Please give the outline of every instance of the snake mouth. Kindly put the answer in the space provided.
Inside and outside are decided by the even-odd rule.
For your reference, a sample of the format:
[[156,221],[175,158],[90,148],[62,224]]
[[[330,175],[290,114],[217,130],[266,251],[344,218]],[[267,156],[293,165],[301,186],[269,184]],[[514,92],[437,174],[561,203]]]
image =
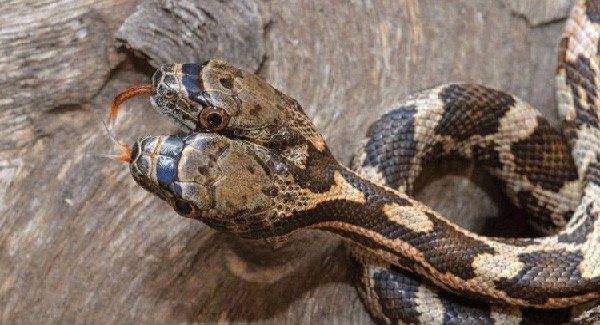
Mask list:
[[226,130],[215,131],[207,128],[201,127],[195,130],[196,133],[218,134],[233,140],[242,140],[249,141],[251,140],[242,136],[240,131],[236,129],[234,130],[230,130],[226,129]]

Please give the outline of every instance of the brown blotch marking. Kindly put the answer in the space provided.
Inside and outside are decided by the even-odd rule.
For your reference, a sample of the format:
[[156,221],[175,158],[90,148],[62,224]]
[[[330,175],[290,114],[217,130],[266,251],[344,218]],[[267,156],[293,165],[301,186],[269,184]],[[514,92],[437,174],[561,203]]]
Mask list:
[[260,104],[256,104],[249,110],[249,114],[253,116],[257,116],[258,114],[263,108]]
[[252,175],[254,175],[255,171],[253,167],[251,166],[246,166],[247,171]]
[[[528,191],[520,191],[516,193],[517,200],[519,205],[533,215],[537,216],[536,221],[539,227],[543,229],[556,229],[556,223],[548,216],[551,216],[553,212],[539,202],[539,200]],[[567,214],[565,220],[568,220],[571,216],[571,214]]]
[[499,152],[495,148],[495,143],[487,143],[480,146],[473,147],[473,158],[477,160],[481,161],[489,168],[500,169],[504,168],[500,158]]
[[233,80],[229,78],[226,77],[224,78],[219,79],[219,84],[220,82],[221,86],[227,89],[232,89],[233,87]]
[[594,225],[596,221],[598,216],[594,214],[593,207],[593,201],[586,208],[585,215],[583,216],[584,220],[578,227],[571,232],[563,234],[558,237],[558,242],[567,243],[573,243],[580,244],[586,241],[586,237],[594,231]]
[[199,166],[198,169],[199,174],[202,175],[208,175],[210,171],[210,168],[207,166]]
[[441,135],[449,135],[460,141],[468,140],[473,135],[484,135],[494,134],[498,131],[500,120],[514,105],[515,101],[514,97],[503,92],[478,85],[449,85],[440,92],[439,97],[444,104],[445,109],[441,119],[435,129],[435,133]]
[[308,155],[304,170],[293,164],[288,165],[289,171],[294,178],[295,183],[302,187],[307,189],[314,193],[323,193],[329,191],[334,184],[334,173],[336,169],[337,163],[329,152],[330,151],[322,152],[317,150],[309,141],[304,141],[307,143]]
[[387,185],[393,188],[397,188],[400,183],[409,179],[414,156],[418,153],[417,146],[414,136],[414,132],[415,116],[418,108],[414,105],[409,105],[400,107],[383,115],[380,119],[373,123],[367,132],[368,143],[365,146],[365,159],[362,166],[373,166],[384,175]]
[[526,175],[529,180],[535,185],[539,185],[545,190],[557,192],[563,187],[566,182],[574,181],[578,179],[577,171],[566,140],[541,117],[537,117],[537,126],[532,134],[526,138],[512,144],[511,149],[515,159],[516,172],[521,175]]
[[518,274],[511,278],[506,278],[499,281],[495,281],[495,287],[500,290],[505,292],[510,297],[523,299],[528,301],[533,304],[543,304],[548,301],[548,297],[559,298],[567,298],[579,296],[585,293],[599,292],[600,288],[600,277],[588,278],[582,278],[579,267],[584,258],[583,254],[579,251],[571,252],[562,249],[551,251],[535,252],[520,254],[518,258],[520,262],[524,264],[523,268]]
[[585,4],[586,8],[586,15],[589,20],[594,23],[600,23],[600,2],[598,1],[591,0],[587,0]]
[[467,236],[451,227],[448,223],[436,217],[428,212],[424,212],[434,224],[434,230],[422,234],[414,232],[404,240],[422,252],[428,262],[440,272],[444,273],[449,272],[463,279],[467,280],[476,276],[472,264],[476,256],[484,253],[495,254],[495,249],[485,243]]
[[[419,323],[420,314],[417,307],[416,294],[421,282],[419,278],[395,267],[388,270],[381,270],[374,273],[372,279],[373,283],[372,286],[377,296],[380,305],[385,316],[396,323],[400,319],[403,323],[414,324]],[[370,286],[370,284],[365,285]]]
[[[567,84],[571,89],[573,96],[573,100],[576,116],[575,121],[575,126],[584,125],[592,125],[596,126],[600,125],[598,113],[593,109],[589,109],[589,107],[595,107],[594,101],[597,97],[597,89],[594,78],[595,72],[591,70],[589,58],[579,55],[575,61],[576,62],[564,61],[564,67],[566,75],[566,80]],[[579,95],[579,91],[581,87],[586,93],[586,98],[581,98]],[[583,104],[584,99],[586,104]]]

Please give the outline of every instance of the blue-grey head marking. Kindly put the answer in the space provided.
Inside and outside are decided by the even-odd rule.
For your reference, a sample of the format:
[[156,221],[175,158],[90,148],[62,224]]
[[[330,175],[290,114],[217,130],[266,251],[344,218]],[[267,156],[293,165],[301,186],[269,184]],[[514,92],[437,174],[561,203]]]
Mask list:
[[[172,190],[177,193],[179,188],[178,179],[178,165],[183,151],[184,143],[180,137],[174,136],[169,136],[165,137],[148,137],[138,142],[133,146],[131,156],[131,170],[134,177],[141,177],[147,179],[154,179],[158,185]],[[141,184],[147,186],[150,184]]]
[[183,141],[178,137],[168,136],[162,144],[156,166],[156,175],[158,183],[166,187],[171,187],[177,179],[177,167],[183,147]]
[[200,100],[205,98],[202,94],[203,90],[202,83],[200,79],[200,73],[203,66],[196,64],[181,64],[181,70],[182,74],[181,79],[183,86],[187,92],[188,98],[203,105],[206,103]]
[[199,116],[190,113],[201,111],[192,107],[199,105],[203,107],[209,106],[207,102],[208,97],[203,88],[201,77],[202,70],[205,64],[187,64],[167,64],[158,69],[154,74],[152,78],[153,86],[153,93],[151,97],[151,102],[157,111],[167,116],[181,129],[187,132],[196,130]]

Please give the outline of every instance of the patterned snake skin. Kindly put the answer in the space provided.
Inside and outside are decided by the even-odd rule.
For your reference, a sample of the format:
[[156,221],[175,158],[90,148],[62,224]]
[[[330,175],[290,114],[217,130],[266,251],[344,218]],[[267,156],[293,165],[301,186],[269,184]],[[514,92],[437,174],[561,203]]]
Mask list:
[[[566,140],[550,126],[536,110],[512,95],[478,85],[448,84],[415,94],[374,123],[354,161],[354,172],[336,161],[300,105],[256,76],[214,59],[203,64],[166,64],[153,75],[153,85],[133,86],[114,99],[112,114],[113,122],[120,103],[139,94],[149,94],[154,107],[174,121],[188,136],[163,135],[141,138],[124,156],[137,183],[169,203],[180,215],[202,221],[215,229],[247,238],[280,241],[303,229],[320,229],[346,238],[358,267],[359,290],[373,316],[383,323],[457,324],[514,323],[563,323],[600,297],[600,113],[598,51],[600,24],[600,1],[582,1],[573,8],[560,48],[557,76],[559,112],[564,122]],[[424,163],[452,153],[480,161],[501,183],[514,204],[528,211],[536,228],[549,236],[537,238],[495,238],[480,236],[458,226],[408,195]]]

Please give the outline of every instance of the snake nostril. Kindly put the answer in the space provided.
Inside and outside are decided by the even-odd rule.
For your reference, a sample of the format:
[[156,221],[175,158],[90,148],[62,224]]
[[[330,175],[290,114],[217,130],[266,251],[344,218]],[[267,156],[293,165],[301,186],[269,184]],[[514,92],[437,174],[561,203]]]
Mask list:
[[176,212],[180,215],[186,217],[190,215],[191,213],[195,211],[195,210],[191,203],[181,199],[177,199],[173,205]]

